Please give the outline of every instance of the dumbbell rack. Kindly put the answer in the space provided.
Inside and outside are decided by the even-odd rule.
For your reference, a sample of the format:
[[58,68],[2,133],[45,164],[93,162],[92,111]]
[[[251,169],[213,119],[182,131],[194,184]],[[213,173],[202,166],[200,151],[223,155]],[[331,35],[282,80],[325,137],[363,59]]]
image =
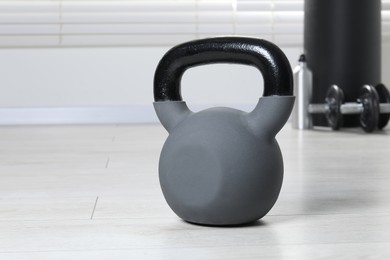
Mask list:
[[360,114],[359,123],[365,132],[372,132],[375,130],[381,130],[386,126],[390,118],[390,95],[388,90],[384,84],[379,84],[374,87],[370,85],[365,85],[361,88],[359,97],[356,103],[352,102],[344,103],[344,95],[342,89],[335,85],[329,87],[324,103],[320,104],[314,104],[308,103],[308,100],[303,100],[305,96],[302,91],[298,91],[297,96],[297,103],[301,104],[306,102],[307,108],[301,110],[300,114],[297,108],[293,117],[300,122],[309,122],[300,127],[302,129],[307,129],[312,128],[312,124],[310,123],[312,114],[325,114],[328,124],[333,130],[337,130],[342,127],[343,119],[343,115],[354,114]]

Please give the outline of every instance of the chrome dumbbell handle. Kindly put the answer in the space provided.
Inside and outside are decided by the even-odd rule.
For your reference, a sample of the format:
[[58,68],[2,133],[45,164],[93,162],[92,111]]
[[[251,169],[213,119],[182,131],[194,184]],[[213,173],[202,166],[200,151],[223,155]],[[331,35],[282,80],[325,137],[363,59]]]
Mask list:
[[[362,104],[356,103],[351,103],[346,103],[341,105],[340,109],[342,114],[358,114],[362,112],[363,111],[363,107]],[[310,104],[308,110],[310,114],[323,114],[329,111],[329,105],[327,104]]]
[[390,104],[388,103],[381,103],[379,104],[380,112],[381,113],[390,113]]
[[[359,114],[363,111],[363,107],[362,104],[358,103],[354,103],[350,102],[352,103],[346,103],[341,105],[340,109],[342,114]],[[329,109],[329,105],[327,104],[310,104],[308,110],[309,114],[321,114],[326,113]],[[380,113],[390,113],[390,104],[386,103],[379,103]]]
[[323,114],[329,110],[329,106],[326,104],[309,104],[308,108],[308,112],[311,114]]
[[359,103],[344,103],[346,104],[342,104],[340,108],[342,114],[360,114],[363,110],[363,105]]

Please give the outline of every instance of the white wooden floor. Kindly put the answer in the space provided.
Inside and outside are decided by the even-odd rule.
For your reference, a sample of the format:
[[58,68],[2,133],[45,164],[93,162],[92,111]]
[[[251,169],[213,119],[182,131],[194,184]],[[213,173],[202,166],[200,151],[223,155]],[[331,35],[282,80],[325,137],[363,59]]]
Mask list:
[[280,198],[271,212],[255,225],[231,228],[216,228],[192,225],[179,220],[168,207],[163,198],[159,186],[157,169],[160,150],[167,135],[164,129],[158,125],[60,126],[0,127],[0,259],[217,259],[390,259],[390,130],[373,134],[365,134],[359,129],[337,132],[326,130],[302,131],[292,130],[288,124],[277,137],[285,159],[285,178]]

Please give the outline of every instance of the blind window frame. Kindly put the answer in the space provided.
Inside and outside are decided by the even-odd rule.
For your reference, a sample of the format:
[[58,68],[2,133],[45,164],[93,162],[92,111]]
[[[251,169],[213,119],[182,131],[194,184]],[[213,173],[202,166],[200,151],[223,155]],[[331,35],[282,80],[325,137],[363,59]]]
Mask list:
[[[257,37],[272,41],[281,46],[290,46],[301,47],[303,43],[304,0],[148,0],[0,0],[0,48],[37,47],[100,47],[123,46],[172,46],[181,42],[196,39],[224,35],[237,35]],[[390,42],[390,0],[382,0],[382,37],[384,42]]]

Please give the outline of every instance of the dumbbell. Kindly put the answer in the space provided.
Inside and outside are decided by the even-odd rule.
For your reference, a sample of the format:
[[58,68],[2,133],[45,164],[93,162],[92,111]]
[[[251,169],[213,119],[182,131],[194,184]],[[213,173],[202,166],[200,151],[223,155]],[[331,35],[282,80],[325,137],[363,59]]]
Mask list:
[[390,95],[385,85],[379,84],[374,87],[370,85],[365,85],[361,88],[359,97],[356,104],[352,102],[344,103],[344,95],[342,89],[336,85],[332,85],[327,92],[324,104],[309,104],[308,110],[309,114],[325,114],[329,125],[330,125],[333,130],[338,130],[342,125],[344,114],[360,114],[360,124],[364,131],[371,132],[377,129],[383,129],[387,124],[390,118]]

